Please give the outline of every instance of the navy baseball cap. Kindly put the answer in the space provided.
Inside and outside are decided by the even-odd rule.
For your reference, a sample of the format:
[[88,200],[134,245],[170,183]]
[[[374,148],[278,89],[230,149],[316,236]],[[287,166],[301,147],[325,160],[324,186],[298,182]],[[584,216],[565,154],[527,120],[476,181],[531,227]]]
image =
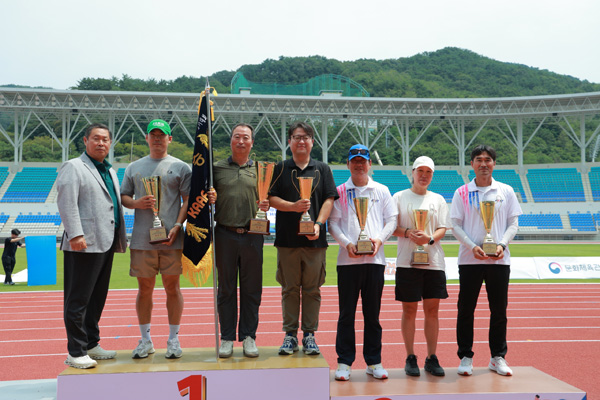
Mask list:
[[358,156],[362,157],[367,160],[370,160],[370,154],[369,150],[366,146],[359,144],[357,144],[352,146],[349,150],[349,152],[348,161],[357,156]]

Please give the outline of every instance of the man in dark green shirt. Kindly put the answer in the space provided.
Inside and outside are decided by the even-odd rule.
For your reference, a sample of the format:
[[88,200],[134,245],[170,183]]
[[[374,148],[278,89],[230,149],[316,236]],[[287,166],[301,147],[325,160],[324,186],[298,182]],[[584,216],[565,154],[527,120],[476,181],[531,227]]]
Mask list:
[[214,164],[214,191],[208,192],[211,203],[216,203],[215,255],[218,272],[218,292],[217,305],[219,314],[221,335],[221,344],[218,357],[226,358],[233,354],[233,344],[236,338],[237,312],[237,284],[239,272],[240,292],[240,313],[237,339],[243,343],[243,354],[247,357],[258,357],[259,353],[255,343],[259,308],[261,302],[262,286],[263,236],[248,233],[250,219],[254,218],[259,206],[264,212],[270,208],[268,200],[259,203],[256,185],[257,168],[255,162],[248,157],[254,142],[254,132],[252,126],[245,124],[238,124],[232,129],[231,140],[231,156]]

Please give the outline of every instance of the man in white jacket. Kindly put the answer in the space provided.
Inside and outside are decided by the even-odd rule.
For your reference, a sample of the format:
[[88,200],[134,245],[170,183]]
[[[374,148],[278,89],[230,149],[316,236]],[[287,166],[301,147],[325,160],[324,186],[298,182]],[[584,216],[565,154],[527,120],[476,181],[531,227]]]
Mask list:
[[[385,255],[382,246],[395,230],[397,223],[397,210],[387,187],[372,180],[369,176],[371,164],[369,149],[365,146],[358,144],[350,147],[347,165],[352,175],[344,184],[337,187],[339,198],[334,203],[334,207],[329,219],[329,231],[339,244],[339,250],[337,264],[339,304],[339,315],[336,340],[336,351],[338,355],[338,367],[335,374],[335,380],[349,381],[352,363],[355,359],[355,315],[359,294],[362,298],[362,307],[364,319],[364,338],[363,355],[367,366],[366,373],[378,379],[386,379],[388,374],[381,364],[382,330],[379,320],[382,293],[384,284]],[[354,200],[354,198],[368,198],[368,212],[366,218],[365,231],[372,244],[373,254],[357,254],[357,241],[360,231]]]

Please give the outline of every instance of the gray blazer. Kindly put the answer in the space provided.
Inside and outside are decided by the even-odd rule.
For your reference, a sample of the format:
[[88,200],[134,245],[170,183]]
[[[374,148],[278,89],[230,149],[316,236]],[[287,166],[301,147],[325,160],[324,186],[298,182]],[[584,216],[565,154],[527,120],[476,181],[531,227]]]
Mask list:
[[[69,240],[83,234],[88,248],[79,252],[92,253],[104,253],[110,249],[115,235],[115,227],[113,203],[105,183],[91,160],[84,152],[80,157],[63,163],[59,171],[57,179],[57,204],[64,227],[64,232],[61,245],[61,250],[72,251]],[[125,252],[127,245],[126,232],[120,196],[119,180],[112,167],[109,172],[113,180],[120,210],[120,227],[118,231],[118,240],[115,248],[115,252]]]

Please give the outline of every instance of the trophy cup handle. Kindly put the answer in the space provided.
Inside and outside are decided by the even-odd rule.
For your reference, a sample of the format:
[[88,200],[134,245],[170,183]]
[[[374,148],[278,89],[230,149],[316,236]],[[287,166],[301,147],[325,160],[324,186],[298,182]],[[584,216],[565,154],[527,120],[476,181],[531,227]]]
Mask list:
[[[295,178],[297,179],[297,171],[294,169],[291,171],[292,183],[294,187],[297,191],[300,196],[300,191],[298,187],[296,186],[294,177]],[[283,169],[282,170],[283,172]]]
[[[277,180],[279,179],[283,172],[283,164],[280,172],[278,176],[273,180],[272,180],[268,190],[270,192]],[[292,170],[292,172],[295,172],[295,170]],[[292,178],[292,182],[293,184],[293,180]],[[297,188],[296,188],[297,190],[299,189]],[[279,155],[278,157],[280,157]]]
[[315,176],[316,182],[314,186],[311,191],[311,197],[312,195],[316,189],[319,183],[320,179],[320,172],[319,170],[315,170]]

